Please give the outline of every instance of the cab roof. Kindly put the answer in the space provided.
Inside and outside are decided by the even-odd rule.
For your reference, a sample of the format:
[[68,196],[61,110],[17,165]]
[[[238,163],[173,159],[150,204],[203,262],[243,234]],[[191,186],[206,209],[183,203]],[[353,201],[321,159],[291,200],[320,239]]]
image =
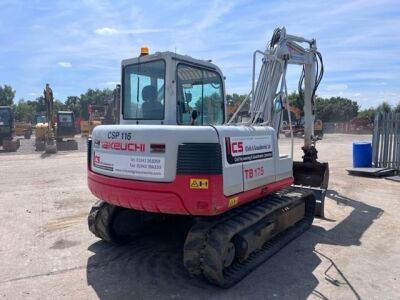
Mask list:
[[187,55],[183,55],[168,51],[164,51],[166,52],[156,52],[152,54],[142,56],[129,59],[122,60],[121,65],[124,66],[141,62],[145,62],[154,60],[158,59],[173,60],[177,60],[200,66],[211,69],[220,71],[218,67],[210,61],[208,60],[202,60],[193,58]]

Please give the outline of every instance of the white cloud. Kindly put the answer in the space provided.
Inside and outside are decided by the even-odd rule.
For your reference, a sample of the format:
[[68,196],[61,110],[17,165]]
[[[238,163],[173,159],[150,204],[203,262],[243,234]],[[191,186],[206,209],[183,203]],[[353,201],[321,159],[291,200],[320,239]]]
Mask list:
[[346,90],[348,89],[348,85],[344,84],[330,84],[326,86],[326,90],[331,91],[341,91]]
[[107,85],[116,85],[121,83],[117,81],[116,81],[109,81],[104,83]]
[[71,68],[72,66],[73,65],[69,62],[59,61],[61,62],[57,62],[57,65],[64,68]]
[[155,33],[168,31],[166,29],[152,28],[138,28],[140,29],[136,29],[123,31],[123,33],[139,34],[148,33]]
[[158,28],[139,28],[128,30],[130,29],[123,30],[107,27],[102,27],[104,28],[99,28],[95,30],[95,33],[99,35],[112,35],[131,34],[136,34],[155,33],[164,32],[168,30],[164,29]]
[[210,6],[206,12],[204,17],[202,19],[195,27],[199,30],[203,30],[212,26],[219,21],[220,21],[221,18],[232,10],[234,6],[234,3],[219,0],[215,0]]
[[119,31],[117,29],[108,27],[102,27],[104,28],[99,28],[95,30],[95,33],[99,35],[114,35],[119,33]]

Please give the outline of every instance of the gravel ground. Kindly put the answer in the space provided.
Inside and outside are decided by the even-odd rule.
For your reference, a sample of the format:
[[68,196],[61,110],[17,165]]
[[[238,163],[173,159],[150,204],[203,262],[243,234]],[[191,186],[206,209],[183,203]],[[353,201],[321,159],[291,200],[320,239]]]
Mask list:
[[[370,136],[331,134],[318,144],[320,161],[328,161],[330,165],[330,187],[326,204],[326,220],[317,219],[311,229],[293,242],[231,289],[225,290],[213,287],[188,277],[182,265],[182,247],[185,235],[185,226],[172,226],[124,247],[113,246],[100,241],[88,232],[86,218],[91,206],[96,200],[87,189],[86,172],[85,139],[77,138],[80,150],[71,152],[59,152],[55,155],[45,155],[34,152],[34,140],[21,140],[21,148],[15,153],[0,153],[0,221],[0,298],[9,299],[254,299],[322,299],[398,299],[400,292],[400,221],[398,217],[400,197],[400,184],[389,180],[358,177],[347,175],[345,168],[351,165],[351,142],[357,140],[371,140]],[[282,149],[289,150],[289,139],[281,139]],[[299,159],[301,139],[296,139],[296,154]]]
[[[36,152],[35,149],[35,140],[34,133],[31,138],[32,139],[25,139],[22,137],[17,137],[20,141],[21,146],[19,148],[16,152],[5,152],[1,146],[0,149],[0,159],[4,156],[24,155],[29,154],[36,154],[40,156],[40,155],[44,156],[42,152]],[[78,144],[78,148],[77,152],[85,152],[86,154],[87,144],[87,138],[82,138],[79,134],[74,137]],[[63,153],[65,152],[61,152],[59,153]]]

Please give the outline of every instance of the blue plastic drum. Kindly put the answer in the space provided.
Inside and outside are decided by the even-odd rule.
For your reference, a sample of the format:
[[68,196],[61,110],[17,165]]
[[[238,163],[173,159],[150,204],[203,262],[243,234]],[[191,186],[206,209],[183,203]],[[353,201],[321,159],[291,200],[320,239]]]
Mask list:
[[353,142],[353,166],[354,168],[371,167],[372,165],[372,146],[370,142]]

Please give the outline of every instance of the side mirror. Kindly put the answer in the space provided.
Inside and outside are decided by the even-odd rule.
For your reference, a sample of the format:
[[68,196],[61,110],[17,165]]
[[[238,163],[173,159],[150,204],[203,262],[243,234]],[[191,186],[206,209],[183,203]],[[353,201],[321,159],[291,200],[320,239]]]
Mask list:
[[276,98],[275,97],[274,104],[274,110],[276,113],[281,111],[283,107],[282,102],[280,98],[280,97]]

